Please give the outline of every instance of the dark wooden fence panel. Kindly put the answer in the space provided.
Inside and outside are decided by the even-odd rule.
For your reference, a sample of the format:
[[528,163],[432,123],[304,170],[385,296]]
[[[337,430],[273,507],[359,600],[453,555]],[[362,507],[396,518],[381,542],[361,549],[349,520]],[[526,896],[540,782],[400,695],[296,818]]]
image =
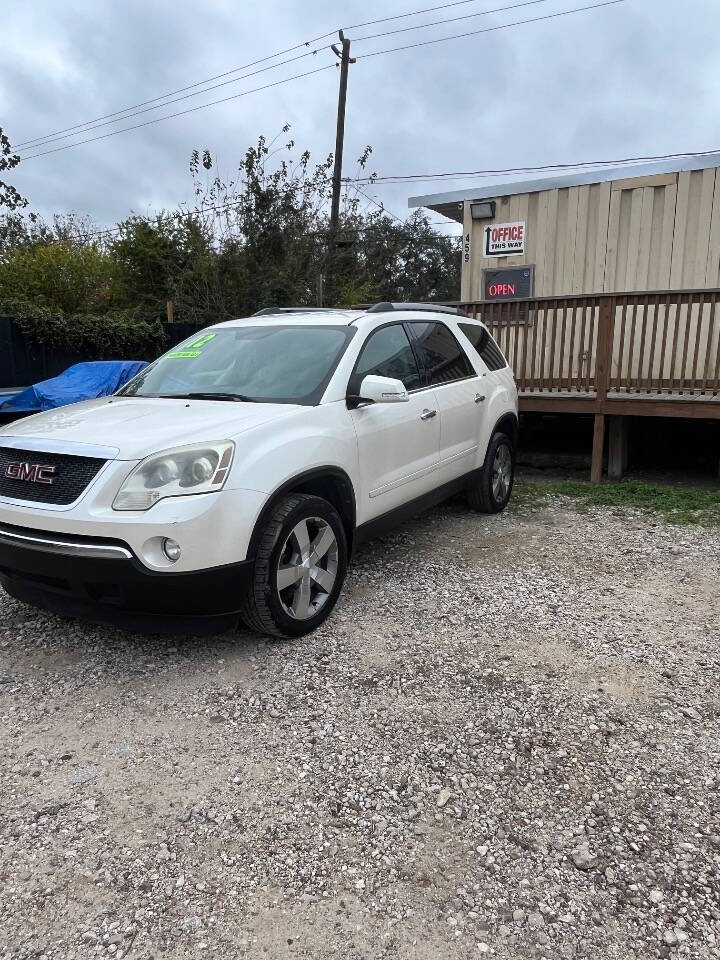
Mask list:
[[[10,388],[23,387],[54,377],[75,363],[96,359],[93,355],[83,355],[48,347],[29,341],[20,331],[9,317],[0,316],[0,388]],[[183,323],[163,324],[165,339],[163,350],[168,349],[199,331],[197,326]],[[138,359],[153,360],[157,354],[152,356],[134,357],[116,357],[112,359]]]

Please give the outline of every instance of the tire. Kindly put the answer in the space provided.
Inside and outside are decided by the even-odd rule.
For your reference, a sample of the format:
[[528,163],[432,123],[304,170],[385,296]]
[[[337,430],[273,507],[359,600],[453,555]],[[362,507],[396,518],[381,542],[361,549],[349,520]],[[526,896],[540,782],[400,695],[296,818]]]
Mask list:
[[511,496],[514,480],[514,472],[515,460],[512,442],[506,434],[499,432],[494,434],[488,447],[484,464],[477,478],[472,481],[467,491],[467,499],[471,508],[479,512],[492,514],[501,512],[506,508]]
[[273,506],[260,531],[252,580],[241,610],[241,618],[250,629],[274,637],[299,637],[314,631],[332,612],[342,588],[347,568],[347,538],[341,518],[333,506],[323,498],[304,494],[292,494],[281,499]]

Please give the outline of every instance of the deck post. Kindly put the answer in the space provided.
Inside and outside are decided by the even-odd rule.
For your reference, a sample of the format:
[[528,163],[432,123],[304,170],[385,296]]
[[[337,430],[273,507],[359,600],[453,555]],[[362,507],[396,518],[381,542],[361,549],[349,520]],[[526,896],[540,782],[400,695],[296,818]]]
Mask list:
[[591,483],[599,483],[602,479],[605,431],[605,416],[601,408],[606,399],[610,377],[614,333],[615,295],[606,295],[599,298],[595,366],[596,410],[594,421],[591,479]]
[[627,417],[621,416],[611,416],[609,430],[608,463],[608,478],[615,480],[621,480],[627,470],[628,458],[628,434]]
[[592,451],[591,478],[591,483],[597,484],[601,482],[602,478],[604,448],[605,430],[605,415],[601,413],[594,416],[593,446]]
[[614,333],[615,305],[615,297],[606,295],[599,298],[595,366],[595,385],[598,404],[601,405],[606,399],[610,379]]

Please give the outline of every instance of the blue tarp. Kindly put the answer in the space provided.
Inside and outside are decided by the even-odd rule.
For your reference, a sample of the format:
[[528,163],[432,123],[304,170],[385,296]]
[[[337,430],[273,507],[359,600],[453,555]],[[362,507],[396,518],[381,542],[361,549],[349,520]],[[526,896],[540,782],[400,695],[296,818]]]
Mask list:
[[29,387],[8,400],[0,404],[0,413],[31,412],[48,410],[84,400],[111,395],[148,365],[146,361],[97,361],[75,364],[58,376]]

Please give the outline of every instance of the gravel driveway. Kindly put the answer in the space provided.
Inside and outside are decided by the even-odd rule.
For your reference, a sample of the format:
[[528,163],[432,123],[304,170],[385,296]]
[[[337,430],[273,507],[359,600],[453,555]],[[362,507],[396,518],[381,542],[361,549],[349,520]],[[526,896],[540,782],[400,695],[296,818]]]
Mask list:
[[479,518],[454,502],[363,548],[351,573],[341,608],[315,636],[293,643],[268,643],[248,633],[202,640],[145,638],[60,620],[0,596],[0,958],[260,958],[457,958],[476,957],[699,958],[720,956],[720,590],[720,537],[605,509],[578,515],[566,502],[532,513]]

